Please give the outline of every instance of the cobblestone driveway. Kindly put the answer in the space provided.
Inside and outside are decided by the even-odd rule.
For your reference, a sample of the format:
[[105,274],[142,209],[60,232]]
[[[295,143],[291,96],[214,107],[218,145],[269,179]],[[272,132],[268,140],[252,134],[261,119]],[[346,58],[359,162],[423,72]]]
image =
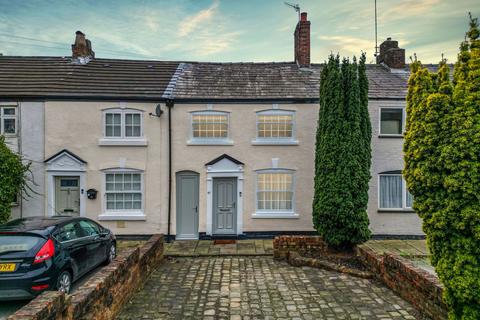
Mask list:
[[413,307],[377,282],[308,267],[300,268],[291,267],[284,262],[275,261],[270,257],[204,257],[200,258],[167,258],[164,262],[152,275],[146,284],[124,308],[118,319],[415,319]]

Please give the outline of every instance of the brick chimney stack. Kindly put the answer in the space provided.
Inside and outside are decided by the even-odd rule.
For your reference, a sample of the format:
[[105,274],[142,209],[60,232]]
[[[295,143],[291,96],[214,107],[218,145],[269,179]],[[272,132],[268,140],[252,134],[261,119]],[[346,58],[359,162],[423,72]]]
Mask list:
[[299,67],[310,67],[310,21],[307,20],[307,12],[301,12],[300,19],[297,24],[294,35],[295,47],[295,61]]
[[398,47],[398,41],[392,40],[389,36],[380,46],[380,51],[377,57],[377,64],[383,63],[389,67],[395,69],[401,69],[405,67],[405,49]]
[[75,42],[72,46],[72,58],[75,60],[85,61],[87,62],[95,57],[95,54],[92,48],[90,40],[89,40],[85,38],[85,34],[80,31],[77,31],[76,34]]

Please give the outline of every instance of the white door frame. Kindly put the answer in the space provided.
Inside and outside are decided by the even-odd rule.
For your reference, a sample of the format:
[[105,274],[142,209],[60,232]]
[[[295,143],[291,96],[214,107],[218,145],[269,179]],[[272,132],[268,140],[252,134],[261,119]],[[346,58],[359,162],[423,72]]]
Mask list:
[[61,176],[72,176],[79,177],[80,201],[80,208],[79,213],[81,217],[85,216],[85,203],[86,167],[85,169],[86,163],[81,161],[70,154],[70,153],[66,151],[60,153],[46,161],[47,167],[47,177],[46,181],[47,185],[47,209],[46,207],[47,216],[55,216],[55,178]]
[[224,159],[210,166],[207,166],[207,200],[206,235],[212,235],[213,229],[213,178],[225,178],[232,177],[237,178],[237,221],[236,225],[237,227],[236,234],[239,235],[243,233],[243,187],[244,183],[243,170],[243,165],[236,164],[227,159]]

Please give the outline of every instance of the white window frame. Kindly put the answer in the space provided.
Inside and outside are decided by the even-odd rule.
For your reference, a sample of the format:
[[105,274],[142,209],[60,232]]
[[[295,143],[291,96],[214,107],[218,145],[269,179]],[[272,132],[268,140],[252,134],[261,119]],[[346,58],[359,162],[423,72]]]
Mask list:
[[[18,115],[19,109],[17,105],[0,105],[0,134],[8,137],[9,136],[16,136],[18,132]],[[15,125],[15,132],[13,133],[5,133],[4,130],[4,119],[14,119]],[[5,115],[4,113],[4,109],[15,109],[15,115]]]
[[[413,212],[413,208],[407,206],[407,189],[406,182],[401,173],[381,173],[379,174],[378,175],[378,210],[383,211],[392,211],[396,212],[401,211]],[[402,207],[400,208],[382,208],[380,204],[381,204],[380,198],[381,186],[381,176],[397,176],[401,177],[402,181]]]
[[[144,111],[139,109],[131,108],[110,108],[102,110],[102,137],[98,141],[99,146],[147,146],[147,141],[144,135]],[[106,136],[106,114],[121,114],[121,135],[117,137]],[[130,137],[125,136],[126,126],[125,116],[128,114],[140,114],[140,136]]]
[[[405,106],[381,106],[383,107],[379,107],[379,114],[378,127],[379,137],[389,137],[400,138],[404,136],[406,121],[406,110]],[[382,133],[381,131],[382,125],[381,127],[382,119],[382,110],[384,110],[385,109],[401,109],[402,111],[402,124],[401,133],[399,134],[392,134]]]
[[[276,109],[270,109],[266,110],[256,111],[256,136],[254,140],[252,140],[252,145],[298,145],[298,140],[296,140],[296,112],[292,110]],[[258,120],[261,115],[292,115],[292,137],[259,137],[259,129],[258,131],[259,122]]]
[[[232,145],[233,141],[230,138],[230,131],[231,127],[230,118],[230,112],[225,111],[211,110],[202,110],[198,111],[194,111],[190,112],[189,135],[189,139],[187,142],[188,145]],[[217,137],[219,138],[211,137],[206,138],[198,137],[193,137],[193,117],[196,115],[225,115],[227,118],[227,137]]]
[[[299,216],[296,212],[296,204],[295,206],[296,198],[296,193],[295,191],[296,187],[296,183],[295,170],[291,169],[279,168],[270,168],[266,169],[256,170],[255,183],[255,202],[254,206],[255,208],[255,212],[252,216],[252,218],[289,218],[298,218]],[[258,209],[258,179],[259,175],[265,173],[286,173],[291,174],[292,178],[292,209],[288,210],[270,210]]]
[[[145,186],[144,173],[142,170],[129,168],[115,168],[111,169],[107,169],[103,170],[103,179],[102,186],[103,190],[102,195],[102,213],[99,217],[99,220],[146,220],[145,211]],[[107,209],[107,192],[106,184],[107,184],[106,178],[107,174],[140,174],[141,189],[137,192],[141,192],[141,209]],[[114,193],[118,193],[113,191],[112,191]]]

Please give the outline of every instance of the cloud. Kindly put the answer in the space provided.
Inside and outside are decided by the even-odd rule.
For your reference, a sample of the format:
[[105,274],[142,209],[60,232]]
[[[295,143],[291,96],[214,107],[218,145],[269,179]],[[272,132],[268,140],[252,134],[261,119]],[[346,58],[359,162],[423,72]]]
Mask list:
[[348,54],[348,55],[352,54],[359,55],[361,51],[369,51],[373,45],[372,41],[370,40],[349,36],[329,36],[325,35],[318,37],[323,41],[328,43],[328,48],[331,48],[332,52],[338,51],[343,55]]
[[209,8],[202,10],[195,14],[187,17],[180,22],[179,30],[178,34],[181,38],[188,35],[200,27],[201,25],[206,23],[212,19],[217,12],[219,5],[219,1],[215,0]]
[[381,11],[379,15],[379,21],[386,21],[397,20],[411,17],[420,15],[430,11],[437,5],[440,4],[440,0],[402,0],[397,4],[390,7],[386,10]]

